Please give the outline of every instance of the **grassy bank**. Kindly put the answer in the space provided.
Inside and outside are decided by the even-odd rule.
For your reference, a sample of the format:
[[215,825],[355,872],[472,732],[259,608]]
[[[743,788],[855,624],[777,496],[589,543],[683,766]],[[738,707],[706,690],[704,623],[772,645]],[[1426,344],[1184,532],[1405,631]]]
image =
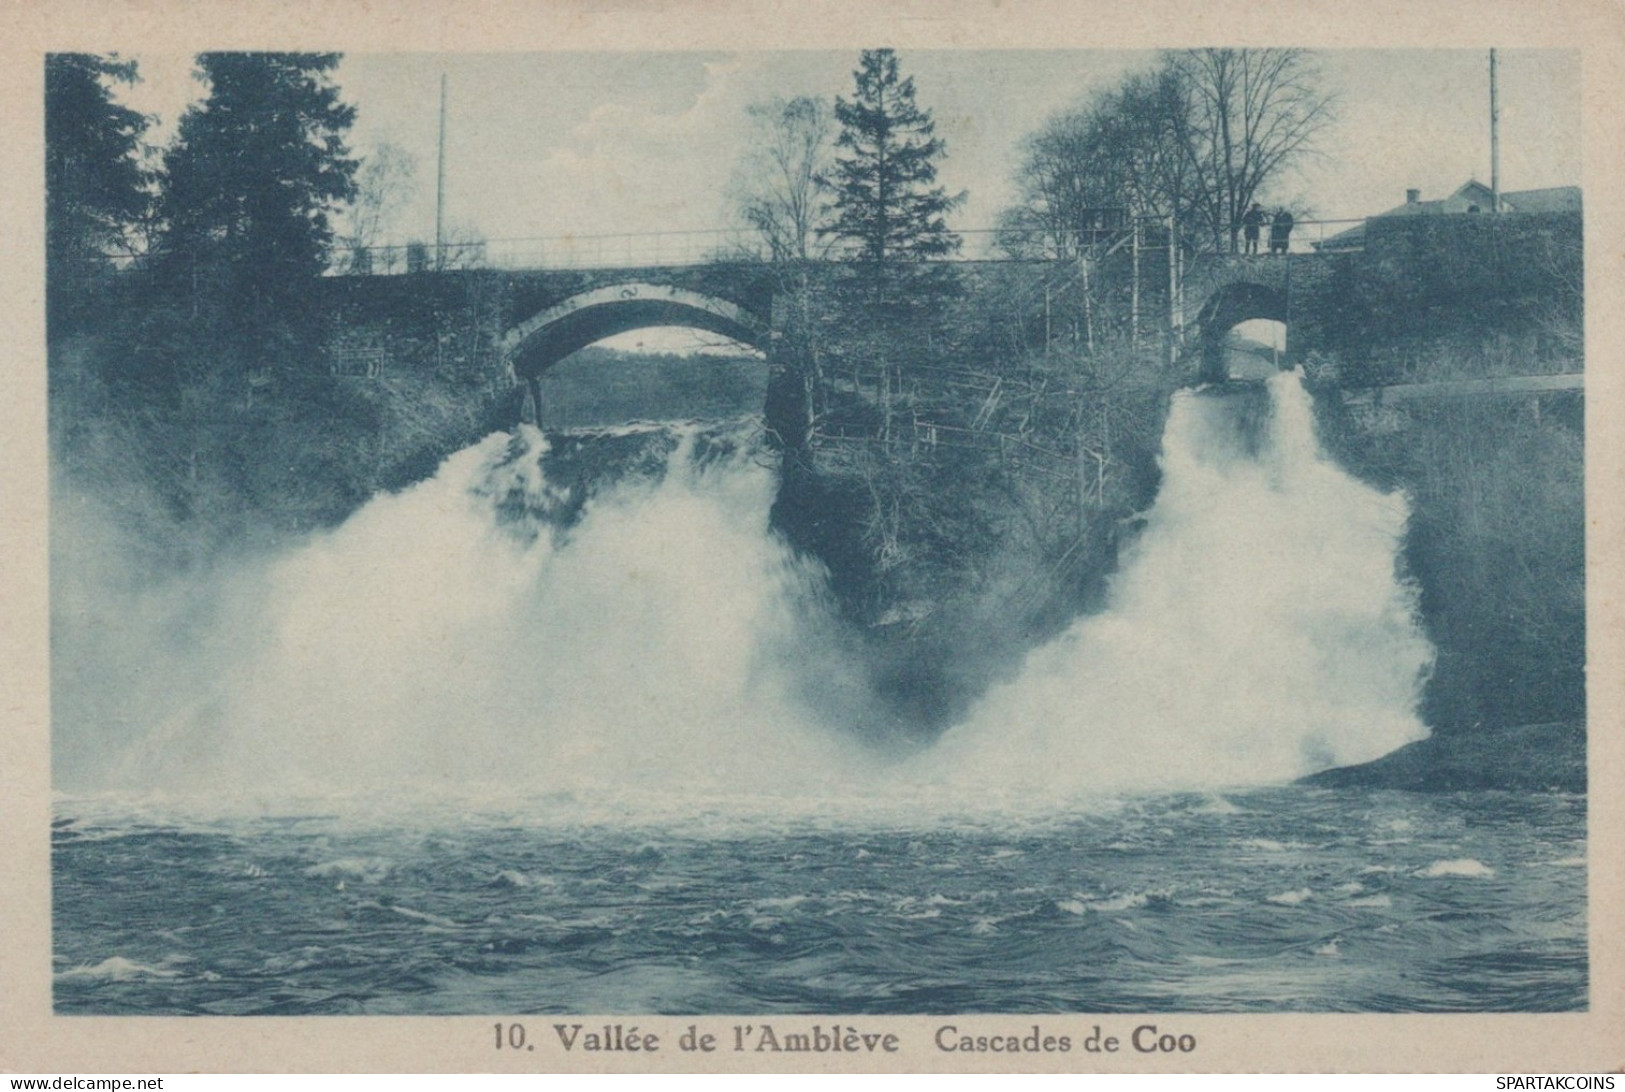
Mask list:
[[1345,465],[1385,488],[1404,489],[1413,507],[1404,560],[1420,588],[1424,624],[1439,653],[1422,708],[1425,719],[1441,732],[1585,718],[1585,537],[1582,404],[1575,393],[1520,398],[1459,398],[1386,407],[1331,410],[1323,432]]
[[370,380],[327,374],[320,368],[263,381],[217,360],[199,361],[186,382],[160,387],[131,382],[119,374],[125,345],[114,336],[80,336],[51,346],[50,432],[57,503],[97,506],[122,530],[131,549],[163,568],[188,568],[233,551],[263,549],[341,521],[378,490],[397,488],[428,475],[444,455],[485,433],[495,421],[488,394],[432,375],[395,374]]

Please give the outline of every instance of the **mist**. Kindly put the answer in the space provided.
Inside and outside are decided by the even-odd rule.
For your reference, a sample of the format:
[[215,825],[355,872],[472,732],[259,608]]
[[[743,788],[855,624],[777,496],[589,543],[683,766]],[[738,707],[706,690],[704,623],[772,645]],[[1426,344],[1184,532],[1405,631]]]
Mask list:
[[687,799],[725,808],[765,799],[841,811],[840,800],[887,798],[943,815],[1152,789],[1225,787],[1284,781],[1330,766],[1369,760],[1427,734],[1415,711],[1432,653],[1416,622],[1416,590],[1395,575],[1407,504],[1355,481],[1318,451],[1310,401],[1295,374],[1234,394],[1179,392],[1164,437],[1162,492],[1098,612],[1031,654],[1016,678],[993,688],[942,738],[902,750],[867,682],[859,643],[838,624],[821,568],[794,553],[767,525],[778,476],[752,442],[700,454],[694,427],[665,434],[670,450],[659,473],[621,476],[580,504],[543,471],[548,440],[534,428],[495,434],[447,459],[433,478],[372,500],[341,525],[281,552],[162,582],[124,565],[118,532],[88,508],[59,512],[53,598],[56,787],[66,792],[142,792],[273,809],[293,800],[598,799],[624,814]]

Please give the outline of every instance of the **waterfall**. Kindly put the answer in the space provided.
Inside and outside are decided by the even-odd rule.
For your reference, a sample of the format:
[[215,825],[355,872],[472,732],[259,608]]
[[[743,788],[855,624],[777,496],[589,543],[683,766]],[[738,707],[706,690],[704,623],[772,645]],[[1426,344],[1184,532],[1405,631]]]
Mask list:
[[[1354,479],[1326,457],[1315,440],[1311,400],[1296,373],[1278,373],[1261,392],[1255,387],[1186,390],[1176,393],[1164,435],[1162,487],[1144,528],[1112,580],[1107,607],[1030,655],[1018,677],[992,691],[931,755],[932,776],[954,785],[982,782],[1007,792],[1188,788],[1282,781],[1330,766],[1364,762],[1428,734],[1414,713],[1433,653],[1417,624],[1416,590],[1395,575],[1409,509],[1402,494],[1385,494]],[[1249,402],[1267,398],[1262,415]]]
[[[843,800],[888,798],[950,813],[1010,801],[1151,789],[1213,787],[1281,781],[1331,765],[1365,761],[1426,734],[1414,711],[1432,651],[1416,625],[1415,591],[1395,576],[1408,511],[1403,496],[1374,491],[1337,468],[1316,445],[1310,399],[1295,375],[1280,374],[1251,396],[1177,393],[1164,436],[1162,492],[1112,583],[1106,608],[1030,654],[1019,675],[995,688],[938,742],[901,759],[864,741],[875,718],[860,667],[826,605],[820,569],[795,555],[767,526],[776,475],[748,443],[702,459],[692,430],[671,434],[659,473],[634,473],[575,501],[573,523],[557,519],[571,497],[543,471],[548,442],[534,429],[494,436],[447,459],[433,479],[371,501],[344,523],[263,566],[190,591],[210,607],[185,627],[153,609],[106,609],[96,642],[58,639],[59,686],[123,688],[117,701],[59,703],[56,748],[59,788],[156,788],[250,799],[359,793],[405,801],[437,792],[474,798],[501,792],[640,808],[650,801],[792,799],[840,812]],[[117,746],[96,717],[114,708],[132,730]]]

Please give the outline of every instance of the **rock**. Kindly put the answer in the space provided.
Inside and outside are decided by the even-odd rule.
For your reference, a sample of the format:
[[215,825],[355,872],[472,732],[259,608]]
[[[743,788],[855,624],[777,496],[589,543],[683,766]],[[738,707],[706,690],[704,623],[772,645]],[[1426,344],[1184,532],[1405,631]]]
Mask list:
[[1496,790],[1585,792],[1587,784],[1585,723],[1572,721],[1499,728],[1475,728],[1441,733],[1404,747],[1369,763],[1326,770],[1302,779],[1301,783],[1324,787],[1367,787],[1429,792]]

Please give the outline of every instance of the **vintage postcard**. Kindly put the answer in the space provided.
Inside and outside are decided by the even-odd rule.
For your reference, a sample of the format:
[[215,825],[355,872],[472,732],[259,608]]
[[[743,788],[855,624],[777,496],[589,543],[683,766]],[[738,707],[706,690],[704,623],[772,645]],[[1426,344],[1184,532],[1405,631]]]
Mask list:
[[1621,11],[1601,2],[1530,11],[1411,5],[1377,16],[1323,5],[837,4],[308,5],[171,4],[13,7],[4,17],[6,362],[3,975],[0,1071],[928,1071],[1423,1070],[1606,1073],[1625,1065],[1620,893],[1620,176]]

